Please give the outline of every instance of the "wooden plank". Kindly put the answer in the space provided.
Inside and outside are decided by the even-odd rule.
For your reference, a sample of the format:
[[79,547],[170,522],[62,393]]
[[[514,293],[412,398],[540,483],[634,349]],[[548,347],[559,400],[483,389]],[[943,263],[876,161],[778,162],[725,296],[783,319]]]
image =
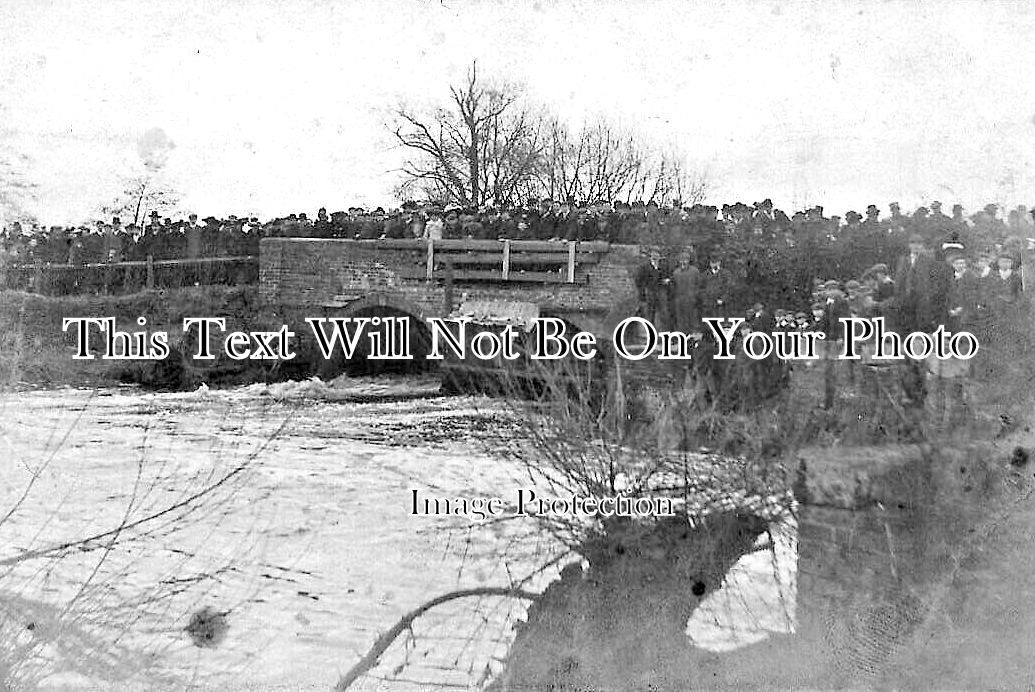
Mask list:
[[436,241],[436,250],[442,254],[447,254],[459,256],[470,254],[488,254],[501,255],[505,244],[510,245],[510,250],[512,254],[527,254],[533,252],[539,253],[544,256],[557,257],[567,257],[568,250],[566,246],[555,247],[547,249],[530,250],[526,248],[522,248],[517,246],[516,242],[507,241],[503,241],[495,248],[478,249],[458,248],[451,248],[443,249],[440,244],[443,241]]
[[[320,242],[353,243],[368,247],[398,250],[424,251],[429,239],[334,239],[291,237],[262,238],[263,241],[316,243]],[[501,250],[503,239],[441,239],[434,241],[438,251],[486,250]],[[510,239],[513,251],[566,251],[566,241],[522,240]],[[612,245],[605,241],[579,241],[580,250],[597,253],[607,253]]]
[[[529,257],[545,261],[555,261],[566,262],[570,252],[567,247],[554,248],[550,251],[536,250],[529,250],[516,247],[514,243],[509,243],[510,255],[515,258],[520,257]],[[436,253],[441,256],[460,257],[485,257],[487,262],[494,258],[498,261],[504,249],[502,244],[496,251],[473,250],[443,250],[440,245],[440,241],[436,241],[435,246]],[[598,260],[604,257],[602,253],[584,251],[580,246],[576,251],[576,259],[581,260]]]
[[[561,273],[520,271],[522,272],[512,272],[509,276],[508,281],[550,283],[569,283],[566,276]],[[482,271],[465,271],[455,273],[455,279],[462,280],[501,279],[500,272]],[[588,283],[584,277],[581,281],[576,281],[573,283]]]
[[502,277],[505,282],[508,278],[510,269],[510,241],[503,241],[503,246],[502,273]]
[[[569,283],[584,284],[589,282],[586,276],[576,276],[574,282],[569,282],[566,274],[562,272],[551,272],[511,271],[508,277],[507,282],[524,282],[555,283],[564,284]],[[503,282],[502,272],[499,268],[494,270],[462,270],[453,272],[453,280],[458,281],[492,281]],[[423,269],[409,268],[401,268],[395,272],[399,277],[407,279],[426,279],[426,274]],[[441,270],[436,269],[432,278],[441,279],[445,276]]]
[[[511,264],[551,264],[556,263],[562,265],[568,263],[568,255],[558,255],[551,253],[546,254],[540,253],[530,253],[516,254],[512,253],[511,258]],[[591,264],[598,264],[602,259],[601,255],[594,253],[576,253],[576,265]]]
[[[521,254],[509,252],[509,265],[555,265],[559,267],[565,266],[569,259],[567,254],[541,253],[525,253]],[[501,264],[503,257],[503,253],[485,253],[481,252],[466,254],[450,254],[439,252],[436,244],[436,256],[440,263],[446,256],[453,265],[476,265],[480,264],[495,265]],[[576,264],[597,264],[601,259],[599,255],[588,254],[584,257],[577,257]]]
[[426,274],[426,279],[428,280],[432,279],[434,270],[434,251],[435,245],[433,240],[429,239],[427,242]]
[[[479,250],[486,251],[501,251],[503,240],[477,239],[442,239],[433,241],[438,252],[450,251]],[[423,250],[430,241],[423,239],[374,239],[368,240],[334,239],[333,242],[346,243],[356,243],[368,247],[403,250]],[[514,240],[508,240],[512,245],[512,252],[524,251],[563,252],[567,250],[566,241]],[[607,252],[612,247],[610,243],[603,241],[585,241],[579,243],[580,250],[597,253]],[[332,239],[279,238],[275,240],[311,242],[315,240],[329,243]]]
[[574,283],[575,275],[575,269],[576,249],[577,243],[569,240],[568,247],[568,283]]
[[[512,253],[527,251],[536,252],[558,252],[563,253],[568,251],[567,245],[568,241],[509,240]],[[440,240],[435,243],[442,250],[483,250],[502,249],[502,240]],[[597,241],[588,241],[579,243],[580,248],[587,252],[607,252],[610,247],[609,243]]]

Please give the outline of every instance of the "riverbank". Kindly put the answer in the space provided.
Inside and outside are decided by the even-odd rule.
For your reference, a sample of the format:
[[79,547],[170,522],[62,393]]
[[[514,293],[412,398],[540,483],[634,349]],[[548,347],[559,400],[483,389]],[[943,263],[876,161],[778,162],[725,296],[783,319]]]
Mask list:
[[[10,385],[21,383],[46,386],[105,386],[127,381],[138,381],[144,364],[134,362],[74,359],[76,340],[71,330],[66,334],[62,329],[63,320],[70,317],[114,317],[119,330],[130,332],[146,329],[168,331],[171,340],[182,332],[182,322],[185,317],[211,316],[227,318],[228,327],[243,330],[257,329],[262,322],[260,299],[254,285],[189,287],[173,290],[156,290],[116,296],[44,296],[20,291],[0,290],[0,382]],[[254,381],[258,374],[253,367],[235,383]],[[147,318],[147,327],[139,327],[137,321],[141,317]]]

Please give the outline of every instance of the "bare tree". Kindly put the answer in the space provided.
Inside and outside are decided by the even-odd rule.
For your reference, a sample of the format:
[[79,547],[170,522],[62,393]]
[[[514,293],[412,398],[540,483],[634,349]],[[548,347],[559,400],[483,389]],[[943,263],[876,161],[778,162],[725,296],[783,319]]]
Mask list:
[[709,188],[709,180],[706,171],[700,170],[689,170],[686,165],[685,160],[675,155],[669,155],[670,164],[667,175],[670,182],[669,193],[672,199],[679,202],[681,206],[689,206],[703,202]]
[[132,223],[139,225],[151,211],[156,211],[162,216],[170,216],[179,205],[179,196],[171,189],[161,184],[151,175],[146,174],[134,177],[126,182],[126,188],[110,203],[102,207],[100,211],[105,216],[121,216],[124,222],[132,218]]
[[476,62],[472,64],[464,83],[450,87],[450,103],[429,116],[423,116],[405,107],[396,110],[391,128],[396,141],[411,154],[402,168],[404,179],[400,189],[404,192],[418,190],[431,199],[455,202],[465,206],[512,203],[516,194],[535,170],[542,150],[541,119],[520,103],[520,94],[515,87],[490,85],[479,79]]
[[634,200],[653,201],[660,204],[675,200],[691,204],[702,200],[706,187],[704,175],[689,173],[684,156],[674,150],[666,152],[646,144],[634,132],[623,132],[604,120],[600,120],[573,133],[557,120],[550,120],[545,130],[545,143],[540,165],[536,173],[537,195],[557,199],[570,199],[582,203],[590,203],[597,200],[630,202]]
[[630,202],[639,199],[664,203],[677,199],[684,203],[700,202],[705,190],[704,177],[690,174],[684,157],[674,150],[664,151],[645,142],[638,133],[623,130],[601,119],[574,132],[549,113],[522,101],[516,87],[490,85],[481,80],[474,62],[462,84],[450,86],[450,104],[425,117],[406,107],[396,109],[391,129],[395,141],[410,153],[401,170],[403,178],[395,192],[405,199],[416,193],[430,201],[476,207],[487,203],[507,207],[527,198],[571,199],[582,204],[598,200]]

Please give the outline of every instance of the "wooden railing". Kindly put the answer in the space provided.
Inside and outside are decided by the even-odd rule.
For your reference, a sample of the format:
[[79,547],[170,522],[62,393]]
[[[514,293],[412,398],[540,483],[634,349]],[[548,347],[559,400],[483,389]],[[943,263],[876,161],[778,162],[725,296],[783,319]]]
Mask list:
[[387,249],[409,249],[422,248],[426,254],[420,266],[400,268],[399,273],[403,278],[432,280],[450,278],[456,281],[567,283],[586,283],[586,274],[577,272],[580,267],[598,263],[611,246],[604,242],[490,240],[389,240],[365,241]]
[[172,288],[197,285],[252,283],[258,281],[258,256],[243,256],[166,260],[154,260],[150,255],[146,260],[103,263],[65,264],[44,263],[0,265],[0,287],[52,295],[94,293],[101,294],[126,293],[147,289]]

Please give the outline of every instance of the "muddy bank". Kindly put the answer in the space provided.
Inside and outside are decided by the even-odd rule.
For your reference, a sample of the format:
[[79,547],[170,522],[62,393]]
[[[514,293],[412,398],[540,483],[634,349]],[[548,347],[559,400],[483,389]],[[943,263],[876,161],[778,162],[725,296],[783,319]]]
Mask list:
[[[124,382],[132,382],[172,389],[192,388],[203,382],[210,384],[238,384],[299,375],[290,369],[258,366],[251,363],[229,367],[223,361],[202,371],[197,368],[184,368],[178,342],[184,317],[210,316],[227,318],[227,327],[236,330],[260,329],[274,320],[264,314],[254,286],[206,286],[169,290],[146,291],[121,296],[67,296],[51,297],[17,291],[0,291],[0,382],[53,386],[101,386]],[[75,359],[76,335],[62,331],[63,320],[71,317],[114,317],[119,330],[130,332],[146,329],[168,331],[172,348],[170,357],[158,363]],[[141,316],[147,319],[146,327],[139,327],[137,321]]]

